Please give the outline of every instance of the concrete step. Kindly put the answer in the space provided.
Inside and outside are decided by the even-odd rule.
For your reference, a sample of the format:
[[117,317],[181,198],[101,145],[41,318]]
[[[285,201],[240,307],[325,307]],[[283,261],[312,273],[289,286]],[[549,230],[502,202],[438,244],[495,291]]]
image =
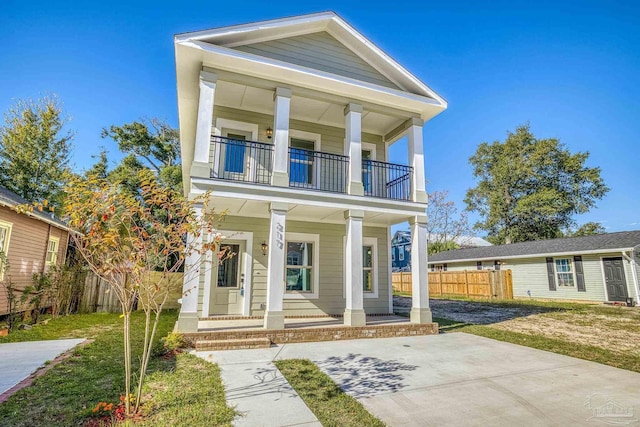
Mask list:
[[195,343],[196,350],[201,351],[215,351],[224,350],[247,349],[269,348],[271,345],[271,340],[266,337],[260,337],[256,338],[231,339],[209,340],[197,340]]

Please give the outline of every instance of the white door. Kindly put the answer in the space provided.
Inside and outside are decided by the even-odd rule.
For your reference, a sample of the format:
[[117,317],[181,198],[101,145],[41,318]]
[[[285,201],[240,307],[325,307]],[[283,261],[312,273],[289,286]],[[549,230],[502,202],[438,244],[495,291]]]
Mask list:
[[[242,314],[244,295],[244,283],[243,262],[246,245],[245,241],[236,241],[230,240],[224,242],[223,247],[233,255],[212,268],[212,288],[210,304],[210,315],[238,315]],[[217,259],[216,255],[213,260]]]

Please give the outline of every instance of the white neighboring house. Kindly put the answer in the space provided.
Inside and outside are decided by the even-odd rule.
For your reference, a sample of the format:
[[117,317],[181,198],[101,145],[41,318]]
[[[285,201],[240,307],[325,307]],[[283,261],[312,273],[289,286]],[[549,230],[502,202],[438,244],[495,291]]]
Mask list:
[[452,271],[486,269],[507,269],[512,271],[513,293],[515,297],[612,302],[640,302],[640,230],[575,237],[552,239],[447,251],[431,255],[428,262],[432,270]]
[[[366,323],[365,313],[392,313],[390,242],[390,226],[410,221],[413,251],[427,253],[426,204],[423,138],[423,124],[447,108],[446,101],[338,16],[327,12],[176,35],[175,42],[179,117],[185,194],[194,195],[210,191],[214,209],[229,212],[221,228],[236,256],[220,265],[209,263],[188,264],[185,270],[199,274],[185,274],[184,292],[178,324],[180,331],[197,331],[199,319],[215,316],[263,316],[266,329],[283,329],[285,316],[342,314],[346,325],[358,326]],[[427,258],[414,265],[412,323],[431,323],[427,285]],[[409,142],[406,164],[388,163],[389,146],[405,136]]]

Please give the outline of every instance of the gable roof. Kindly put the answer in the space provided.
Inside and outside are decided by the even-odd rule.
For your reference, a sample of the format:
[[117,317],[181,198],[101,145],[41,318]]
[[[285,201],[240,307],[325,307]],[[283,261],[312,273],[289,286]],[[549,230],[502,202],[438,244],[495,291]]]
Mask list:
[[419,79],[355,29],[333,11],[323,12],[223,27],[179,34],[175,36],[175,44],[192,44],[202,42],[229,50],[243,46],[315,33],[326,32],[401,89],[401,90],[433,100],[436,105],[446,108],[446,101]]
[[[0,205],[12,208],[16,206],[30,204],[30,202],[17,194],[2,186],[0,186]],[[26,215],[30,216],[47,223],[59,228],[69,231],[69,227],[52,213],[40,212],[41,211],[27,212]]]
[[534,241],[474,248],[463,249],[441,252],[430,256],[428,262],[432,263],[441,262],[454,262],[473,261],[491,259],[528,258],[536,256],[563,254],[572,254],[606,252],[620,250],[630,250],[640,244],[640,230],[636,230],[594,235]]

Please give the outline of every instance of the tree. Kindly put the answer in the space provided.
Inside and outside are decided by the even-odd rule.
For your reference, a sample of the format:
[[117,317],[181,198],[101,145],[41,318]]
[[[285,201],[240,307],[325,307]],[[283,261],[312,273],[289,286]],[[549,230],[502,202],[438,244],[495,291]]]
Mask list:
[[103,138],[109,137],[116,141],[120,150],[127,155],[117,167],[112,171],[115,179],[137,187],[136,183],[132,182],[132,178],[137,177],[137,172],[144,168],[148,168],[156,172],[161,182],[168,186],[181,191],[182,187],[182,179],[180,163],[180,153],[179,132],[160,119],[154,118],[146,121],[137,121],[119,126],[111,126],[107,129],[103,129],[102,134]]
[[577,229],[569,234],[567,237],[575,237],[602,234],[606,233],[606,230],[602,224],[597,222],[587,222],[582,225]]
[[92,158],[97,159],[96,163],[84,172],[84,177],[95,177],[102,180],[106,180],[109,175],[108,154],[106,149],[103,147],[98,155],[93,155]]
[[428,241],[428,253],[432,254],[446,250],[455,249],[459,247],[456,243],[464,236],[471,234],[471,228],[469,225],[467,213],[465,212],[458,213],[458,210],[453,201],[447,200],[448,195],[448,191],[435,191],[428,194],[428,201],[427,214],[428,220],[427,225]]
[[[217,252],[223,260],[226,255],[220,246],[222,237],[215,231],[222,217],[211,210],[204,210],[200,214],[194,207],[199,204],[209,206],[209,194],[189,200],[170,187],[162,185],[151,171],[144,169],[137,174],[141,185],[138,194],[133,194],[121,185],[92,176],[84,178],[73,177],[66,189],[68,193],[65,206],[69,225],[76,231],[72,235],[78,252],[93,272],[107,283],[120,302],[124,320],[125,409],[127,414],[131,414],[131,402],[135,402],[134,412],[138,410],[141,400],[142,388],[160,316],[171,289],[169,274],[178,270],[184,263],[186,257],[198,257],[209,251]],[[131,398],[132,356],[130,334],[130,317],[136,299],[145,313],[145,329],[136,398]],[[161,278],[156,281],[150,281],[150,272],[159,271]],[[197,269],[192,269],[184,274],[198,274]],[[204,236],[205,243],[196,243]]]
[[590,154],[586,152],[571,153],[558,139],[538,139],[531,133],[529,124],[517,126],[515,133],[509,132],[505,142],[482,143],[469,161],[473,167],[473,176],[478,179],[477,186],[468,190],[465,199],[468,210],[478,212],[482,218],[474,227],[487,231],[491,242],[497,244],[556,238],[575,224],[574,215],[588,212],[609,190],[600,175],[600,168],[584,166]]
[[60,206],[62,197],[62,189],[70,171],[69,164],[71,144],[74,134],[70,131],[63,130],[68,121],[64,116],[60,105],[56,97],[46,97],[36,100],[19,101],[5,113],[4,126],[0,127],[0,184],[31,202],[50,201],[53,206]]

